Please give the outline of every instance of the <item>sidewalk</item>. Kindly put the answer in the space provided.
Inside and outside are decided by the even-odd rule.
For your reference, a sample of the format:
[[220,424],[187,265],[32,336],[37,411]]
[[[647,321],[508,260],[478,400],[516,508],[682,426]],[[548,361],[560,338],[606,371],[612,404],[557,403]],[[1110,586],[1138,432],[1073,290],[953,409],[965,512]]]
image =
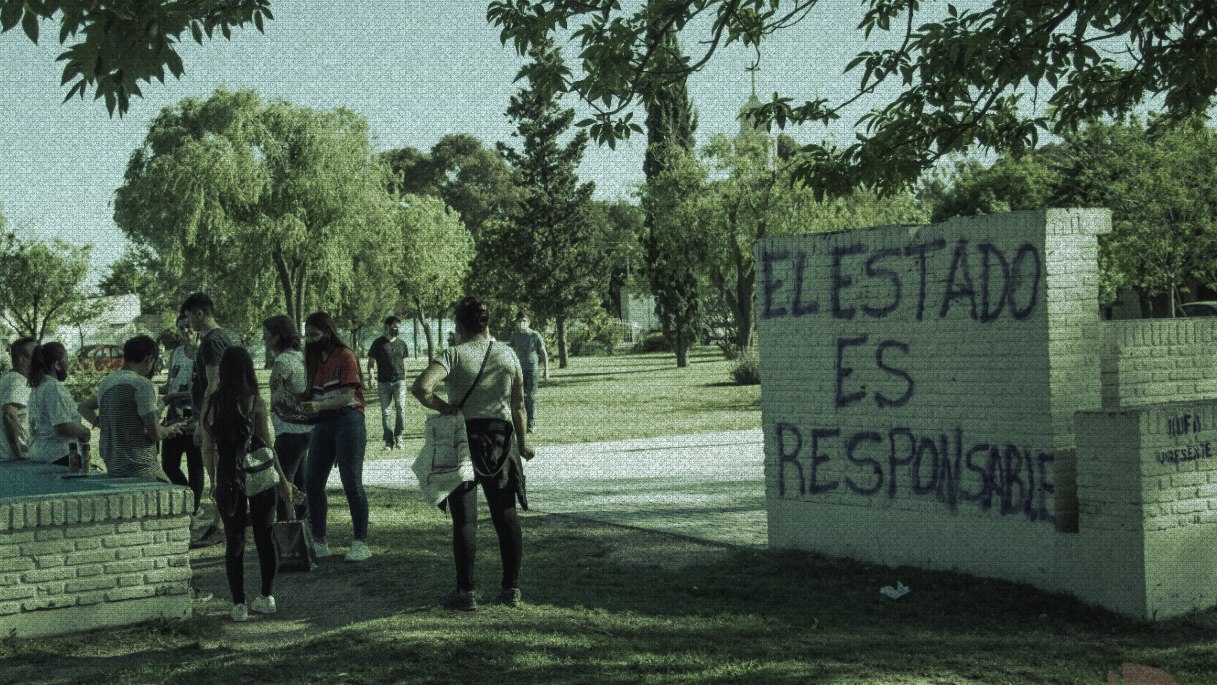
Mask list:
[[[747,547],[765,547],[767,540],[763,470],[763,444],[760,429],[593,443],[538,447],[536,458],[525,464],[530,511],[561,514],[677,534],[708,541]],[[413,457],[368,461],[364,465],[364,484],[397,489],[417,490],[417,482],[410,470]],[[330,479],[329,487],[340,487],[336,468]]]

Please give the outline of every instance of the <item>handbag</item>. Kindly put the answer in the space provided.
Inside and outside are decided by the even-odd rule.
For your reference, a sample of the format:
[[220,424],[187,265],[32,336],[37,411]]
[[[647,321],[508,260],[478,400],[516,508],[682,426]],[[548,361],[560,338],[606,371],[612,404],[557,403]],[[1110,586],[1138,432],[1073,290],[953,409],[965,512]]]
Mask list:
[[[238,483],[242,492],[247,496],[252,496],[274,487],[279,484],[279,476],[275,464],[275,457],[273,451],[261,439],[256,437],[251,428],[250,433],[246,440],[242,454],[238,457],[236,465]],[[256,438],[257,446],[253,443]]]
[[464,417],[460,410],[480,380],[495,342],[491,341],[478,373],[466,394],[456,406],[454,414],[440,414],[428,416],[425,421],[423,447],[411,468],[418,481],[423,498],[434,506],[441,506],[450,494],[463,483],[475,480],[476,475],[473,466]]
[[285,572],[306,572],[318,567],[314,542],[310,528],[306,521],[302,521],[294,518],[294,507],[288,505],[290,519],[273,523],[272,532],[278,563],[278,570]]

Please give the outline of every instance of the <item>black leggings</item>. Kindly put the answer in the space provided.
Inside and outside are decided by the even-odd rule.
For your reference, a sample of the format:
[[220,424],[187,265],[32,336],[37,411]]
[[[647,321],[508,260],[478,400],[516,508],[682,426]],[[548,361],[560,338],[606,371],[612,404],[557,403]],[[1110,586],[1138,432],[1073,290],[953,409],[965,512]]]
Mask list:
[[[305,470],[304,465],[308,450],[310,438],[310,433],[281,433],[276,435],[274,449],[286,477],[300,492],[305,492]],[[279,499],[277,507],[277,520],[287,520],[289,502]],[[294,506],[295,520],[307,520],[307,503]]]
[[272,596],[273,584],[277,568],[277,559],[272,533],[277,497],[275,488],[271,488],[248,498],[239,495],[235,513],[230,516],[221,509],[226,539],[225,569],[234,604],[246,603],[244,580],[244,569],[245,529],[248,520],[252,525],[261,573],[261,595]]
[[[194,496],[194,513],[198,512],[204,487],[204,468],[200,448],[194,444],[193,435],[189,433],[162,441],[161,450],[162,468],[173,484],[189,486]],[[183,473],[180,462],[185,454],[188,475]]]
[[[517,588],[522,558],[522,534],[515,504],[516,498],[514,491],[503,489],[493,482],[481,480],[499,543],[503,571],[501,584],[503,588]],[[476,483],[467,482],[458,487],[447,499],[453,522],[453,549],[456,566],[458,590],[471,591],[474,586],[473,575],[476,550],[477,517],[478,513]]]

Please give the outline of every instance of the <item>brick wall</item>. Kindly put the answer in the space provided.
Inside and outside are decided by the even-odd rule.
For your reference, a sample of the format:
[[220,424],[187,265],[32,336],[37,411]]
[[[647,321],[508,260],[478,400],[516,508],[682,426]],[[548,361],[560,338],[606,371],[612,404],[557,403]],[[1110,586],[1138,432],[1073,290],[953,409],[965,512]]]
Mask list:
[[1217,397],[1217,317],[1101,321],[1102,355],[1102,408],[1110,408]]
[[953,569],[1063,588],[1060,567],[1074,559],[1073,541],[1056,530],[1076,528],[1077,500],[1073,473],[1074,411],[1099,407],[1099,385],[1096,235],[1110,230],[1110,214],[1104,210],[1045,210],[973,218],[914,228],[896,227],[766,239],[758,243],[758,330],[764,387],[762,421],[766,444],[766,486],[771,546],[809,549],[884,563]]
[[123,492],[52,495],[0,501],[0,634],[28,637],[137,622],[153,618],[188,616],[190,612],[189,587],[189,490],[150,483],[142,488]]
[[1077,415],[1077,474],[1080,499],[1081,558],[1074,580],[1076,595],[1114,610],[1148,620],[1160,620],[1217,604],[1217,486],[1217,400],[1082,412]]

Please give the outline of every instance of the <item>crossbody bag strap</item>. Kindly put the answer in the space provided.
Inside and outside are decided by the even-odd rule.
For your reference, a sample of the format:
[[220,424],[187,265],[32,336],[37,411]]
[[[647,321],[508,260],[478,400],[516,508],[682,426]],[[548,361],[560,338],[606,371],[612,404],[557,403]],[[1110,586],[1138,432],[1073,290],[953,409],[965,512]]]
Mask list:
[[469,389],[456,407],[458,410],[462,408],[464,404],[480,380],[489,358],[492,346],[494,341],[490,341],[480,369]]

